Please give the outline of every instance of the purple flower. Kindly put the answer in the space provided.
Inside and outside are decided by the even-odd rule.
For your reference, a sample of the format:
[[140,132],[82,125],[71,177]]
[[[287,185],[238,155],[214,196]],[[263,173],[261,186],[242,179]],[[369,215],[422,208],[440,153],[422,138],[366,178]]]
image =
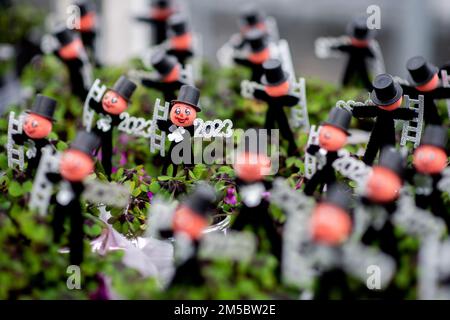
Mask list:
[[236,205],[237,203],[236,195],[236,191],[234,187],[231,187],[227,189],[227,193],[225,197],[224,198],[224,203],[231,205]]
[[112,173],[116,173],[118,169],[116,168],[118,167],[112,167]]
[[153,197],[153,193],[149,191],[148,193],[147,191],[147,195],[149,199],[150,204],[151,202]]
[[129,136],[126,134],[121,134],[119,135],[119,139],[118,139],[120,144],[122,145],[126,145],[127,144],[129,140]]
[[127,154],[126,152],[122,152],[121,155],[119,163],[120,166],[123,166],[127,164]]
[[262,193],[262,197],[267,201],[269,201],[271,195],[270,191],[265,191]]

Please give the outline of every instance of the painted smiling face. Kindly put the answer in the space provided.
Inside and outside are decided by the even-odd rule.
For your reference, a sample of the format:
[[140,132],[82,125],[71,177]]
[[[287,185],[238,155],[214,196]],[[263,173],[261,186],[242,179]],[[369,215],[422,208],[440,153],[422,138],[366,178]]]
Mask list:
[[313,238],[315,241],[329,245],[338,245],[347,239],[351,231],[352,223],[350,217],[343,209],[328,203],[322,203],[315,207],[310,223],[310,226]]
[[69,149],[63,153],[60,164],[60,172],[62,177],[67,180],[73,182],[79,182],[85,179],[88,175],[92,173],[94,168],[94,163],[90,156],[78,150]]
[[177,126],[181,127],[185,127],[192,126],[197,116],[197,112],[192,106],[182,103],[175,103],[171,109],[170,114],[170,118],[171,122]]
[[435,146],[429,145],[423,145],[415,150],[413,158],[413,164],[417,170],[422,173],[429,174],[435,174],[441,172],[447,165],[447,156],[444,150]]
[[105,111],[109,113],[114,115],[118,115],[125,111],[128,107],[128,102],[122,97],[117,93],[111,90],[108,90],[105,94],[102,100],[102,106]]
[[347,136],[345,132],[338,128],[328,125],[323,125],[320,130],[319,137],[319,145],[323,148],[328,151],[336,151],[342,148],[345,144],[347,140]]
[[249,182],[259,181],[263,179],[264,176],[270,174],[271,165],[271,161],[266,155],[247,152],[238,155],[234,168],[237,176],[244,181]]
[[375,166],[372,171],[370,175],[367,183],[366,190],[367,197],[373,201],[380,203],[385,203],[393,201],[398,197],[400,189],[402,185],[401,179],[392,171],[388,169],[383,167]]
[[24,121],[23,128],[24,131],[27,136],[33,139],[40,139],[44,138],[48,136],[52,129],[52,122],[46,118],[36,114],[31,113],[26,116]]

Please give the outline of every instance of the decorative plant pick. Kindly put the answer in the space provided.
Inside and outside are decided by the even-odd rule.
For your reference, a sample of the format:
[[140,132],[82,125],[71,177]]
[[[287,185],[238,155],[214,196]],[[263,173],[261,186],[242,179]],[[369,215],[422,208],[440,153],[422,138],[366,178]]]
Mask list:
[[31,109],[17,119],[14,116],[14,112],[10,112],[8,130],[8,140],[7,144],[8,164],[10,168],[18,164],[19,169],[23,171],[24,165],[24,145],[27,144],[28,148],[26,155],[28,159],[28,165],[27,172],[30,176],[38,166],[41,156],[42,148],[51,144],[47,137],[51,133],[54,121],[53,116],[56,106],[56,102],[54,99],[38,94]]
[[80,11],[79,23],[77,26],[77,31],[80,33],[82,41],[85,47],[90,51],[91,57],[95,60],[97,65],[99,64],[96,60],[96,47],[95,42],[97,29],[96,31],[97,18],[94,5],[90,2],[86,1],[82,1],[76,3]]
[[147,23],[152,26],[153,40],[153,45],[157,45],[163,43],[167,38],[168,20],[175,11],[174,5],[171,0],[152,0],[151,3],[150,11],[148,16],[141,16],[136,18],[138,21]]
[[355,77],[363,83],[364,87],[368,90],[372,90],[372,85],[369,76],[369,66],[374,76],[385,72],[383,59],[378,42],[374,38],[376,30],[372,30],[367,27],[367,17],[356,17],[348,26],[348,36],[344,36],[337,38],[320,38],[316,40],[315,47],[316,55],[320,58],[327,58],[331,56],[338,56],[344,52],[349,56],[346,68],[341,82],[345,86],[349,85]]
[[136,88],[136,85],[125,77],[121,76],[116,82],[112,88],[107,90],[105,86],[100,86],[100,82],[97,78],[87,96],[84,104],[83,123],[89,132],[92,128],[92,124],[94,115],[94,111],[98,113],[100,118],[96,123],[94,130],[101,138],[102,162],[103,167],[107,176],[111,176],[112,166],[112,148],[113,150],[112,140],[113,128],[116,126],[121,126],[121,119],[127,118],[124,112],[128,107],[132,95]]
[[85,180],[93,172],[94,164],[91,154],[100,144],[100,138],[93,133],[82,131],[77,134],[76,138],[71,144],[69,149],[60,154],[53,152],[48,147],[44,149],[44,155],[41,160],[33,186],[29,205],[31,209],[37,209],[41,215],[47,214],[54,184],[59,182],[59,191],[54,199],[56,203],[53,220],[54,240],[59,243],[64,230],[64,220],[69,217],[71,227],[69,236],[70,254],[70,262],[79,266],[83,259],[83,219],[80,198],[83,197],[87,200],[101,205],[124,206],[128,203],[129,191],[127,187],[116,185],[110,185]]
[[267,129],[275,129],[277,124],[284,139],[288,140],[289,146],[288,154],[294,155],[297,148],[293,133],[290,128],[289,123],[283,109],[284,106],[292,107],[293,112],[291,113],[295,127],[301,127],[308,132],[309,128],[309,122],[305,94],[305,82],[302,77],[297,83],[288,73],[284,72],[280,61],[275,59],[270,59],[263,63],[263,68],[264,74],[260,80],[262,85],[255,82],[244,81],[241,84],[242,95],[247,98],[252,98],[266,102],[268,107],[264,128]]
[[306,152],[311,155],[315,156],[318,170],[307,180],[304,191],[306,195],[312,195],[318,186],[320,185],[320,191],[322,191],[323,187],[336,181],[336,175],[334,170],[333,163],[339,158],[338,151],[342,149],[347,141],[348,131],[351,119],[351,113],[343,108],[335,107],[331,110],[328,120],[322,124],[319,130],[318,144],[314,144],[308,145]]

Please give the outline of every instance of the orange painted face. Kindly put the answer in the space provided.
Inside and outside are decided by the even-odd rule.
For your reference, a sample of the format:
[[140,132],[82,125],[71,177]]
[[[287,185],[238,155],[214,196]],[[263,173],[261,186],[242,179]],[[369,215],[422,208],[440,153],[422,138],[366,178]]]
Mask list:
[[168,19],[173,12],[173,9],[171,8],[163,8],[153,7],[150,13],[150,16],[154,19],[160,21],[164,21]]
[[276,86],[269,85],[264,87],[265,91],[269,96],[273,97],[277,97],[287,95],[289,91],[289,83],[290,82],[286,81]]
[[403,97],[402,96],[399,100],[394,103],[390,105],[382,106],[377,106],[380,108],[384,110],[391,111],[392,111],[400,107],[401,106]]
[[173,68],[162,80],[162,82],[166,83],[170,83],[179,80],[180,76],[180,70],[181,68],[179,64],[178,64],[173,67]]
[[271,163],[270,159],[266,155],[247,152],[239,154],[234,165],[234,168],[237,176],[244,181],[249,182],[261,181],[265,175],[267,175],[270,173]]
[[197,112],[192,106],[182,103],[175,103],[172,107],[170,113],[170,119],[172,123],[180,127],[185,127],[192,126],[197,116]]
[[369,41],[367,40],[363,40],[355,38],[351,38],[351,42],[352,46],[360,48],[368,47],[369,43]]
[[323,148],[328,151],[336,151],[342,148],[345,144],[347,140],[347,134],[342,130],[338,128],[334,127],[330,125],[323,125],[320,130],[319,137],[319,145]]
[[89,12],[80,18],[80,22],[79,29],[81,32],[88,32],[93,30],[95,26],[96,15],[95,12]]
[[202,235],[203,230],[208,226],[207,220],[202,216],[194,212],[189,208],[185,206],[181,205],[174,215],[172,225],[174,231],[179,232],[183,232],[190,236],[191,239],[199,239]]
[[111,90],[108,90],[103,97],[102,102],[102,106],[105,111],[109,113],[114,115],[118,115],[120,114],[128,108],[128,102],[122,97],[117,93]]
[[62,177],[67,180],[73,182],[79,182],[85,179],[88,175],[92,173],[94,168],[94,163],[91,157],[84,153],[78,150],[73,149],[69,149],[62,154],[60,165],[60,172]]
[[398,197],[402,182],[399,176],[398,176],[392,171],[386,168],[378,166],[374,166],[372,171],[368,179],[366,187],[366,194],[369,199],[375,202],[381,203],[385,203],[393,201]]
[[267,60],[270,58],[270,53],[269,48],[266,48],[259,52],[253,53],[252,53],[248,56],[248,60],[253,63],[256,64],[262,64]]
[[23,130],[27,136],[33,139],[41,139],[47,137],[50,133],[52,129],[52,122],[48,119],[37,114],[29,113],[26,117],[23,124]]
[[310,225],[312,236],[315,241],[329,245],[338,245],[347,239],[350,234],[352,227],[352,223],[350,217],[343,209],[328,203],[321,203],[315,208],[311,218]]
[[188,50],[191,48],[192,44],[192,37],[191,33],[187,32],[187,33],[177,36],[173,36],[170,40],[172,48],[178,50]]
[[447,156],[444,150],[435,146],[429,145],[422,145],[415,150],[413,158],[413,165],[419,172],[429,174],[434,174],[439,173],[443,171],[447,165]]
[[78,38],[76,39],[70,43],[59,49],[59,54],[63,59],[70,60],[78,58],[80,54],[84,48],[81,39]]
[[439,78],[437,72],[428,82],[420,86],[416,86],[416,89],[423,92],[431,91],[437,88],[439,84]]

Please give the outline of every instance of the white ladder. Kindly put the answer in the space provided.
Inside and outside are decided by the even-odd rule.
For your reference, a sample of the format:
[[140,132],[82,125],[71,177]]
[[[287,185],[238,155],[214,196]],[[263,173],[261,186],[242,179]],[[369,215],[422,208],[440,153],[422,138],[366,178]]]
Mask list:
[[248,80],[243,80],[241,83],[241,96],[247,99],[255,99],[254,96],[254,92],[256,89],[263,90],[264,90],[264,86],[256,82]]
[[302,127],[305,132],[309,132],[310,128],[309,116],[308,115],[306,96],[305,79],[303,78],[299,78],[298,81],[293,80],[292,93],[291,93],[299,98],[299,103],[291,109],[291,118],[292,124],[294,128],[298,128]]
[[48,180],[46,174],[49,173],[59,173],[59,166],[60,154],[54,151],[51,146],[47,146],[42,149],[42,155],[36,174],[34,181],[30,199],[29,204],[30,209],[36,209],[39,214],[43,216],[47,214],[47,211],[49,204],[50,199],[52,195],[53,183]]
[[422,132],[423,122],[424,100],[424,95],[419,95],[418,99],[412,99],[406,95],[404,97],[406,107],[413,110],[417,111],[418,116],[413,119],[408,121],[404,121],[402,129],[401,139],[400,146],[405,147],[407,142],[411,142],[414,144],[414,148],[417,148],[419,146]]
[[[443,87],[450,87],[450,80],[446,70],[441,70],[441,75],[442,83]],[[446,103],[447,107],[448,116],[450,119],[450,99],[446,99]]]
[[92,124],[95,112],[90,108],[89,103],[91,99],[99,103],[107,89],[105,85],[101,85],[100,79],[96,79],[90,89],[84,103],[83,108],[83,117],[82,115],[83,123],[84,128],[85,127],[86,131],[90,132],[92,128]]
[[161,156],[165,156],[165,145],[166,133],[158,128],[157,123],[158,120],[167,120],[168,116],[169,108],[169,103],[165,102],[162,106],[160,103],[160,99],[156,99],[154,107],[151,130],[150,141],[150,150],[153,154],[157,150],[159,150]]
[[12,110],[9,115],[8,129],[7,142],[7,151],[8,167],[13,168],[14,166],[18,166],[20,171],[23,171],[24,167],[24,145],[20,146],[16,144],[12,137],[15,134],[22,134],[23,130],[22,129],[23,121],[22,115],[15,119],[15,114]]
[[[317,166],[317,162],[316,157],[313,156],[308,153],[305,153],[305,176],[308,180],[309,179],[313,176],[316,171]],[[308,147],[311,145],[316,145],[318,144],[318,140],[320,125],[316,130],[316,125],[312,125],[310,128],[310,131],[308,139],[307,146]]]

